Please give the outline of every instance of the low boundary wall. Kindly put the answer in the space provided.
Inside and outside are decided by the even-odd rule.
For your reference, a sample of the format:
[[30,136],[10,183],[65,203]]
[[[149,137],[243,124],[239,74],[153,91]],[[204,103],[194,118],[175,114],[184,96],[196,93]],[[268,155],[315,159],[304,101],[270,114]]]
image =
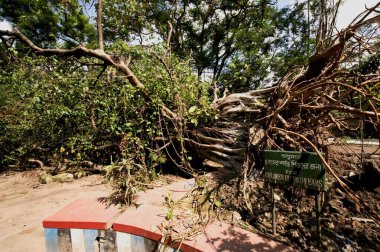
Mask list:
[[46,247],[47,252],[69,251],[102,252],[138,252],[165,251],[169,252],[180,251],[184,252],[217,251],[296,251],[285,245],[226,223],[217,221],[209,224],[205,227],[204,233],[199,234],[191,241],[185,240],[181,244],[177,243],[167,245],[161,244],[162,236],[156,227],[160,225],[165,217],[164,196],[170,191],[173,195],[173,199],[183,197],[194,185],[194,180],[184,180],[170,185],[140,193],[137,203],[139,207],[130,207],[123,211],[113,206],[107,207],[103,199],[83,199],[75,201],[43,221]]

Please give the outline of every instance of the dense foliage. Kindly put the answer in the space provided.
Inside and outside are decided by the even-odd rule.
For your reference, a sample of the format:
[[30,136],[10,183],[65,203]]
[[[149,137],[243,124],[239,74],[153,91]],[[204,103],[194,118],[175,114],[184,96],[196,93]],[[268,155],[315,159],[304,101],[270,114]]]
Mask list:
[[[164,48],[157,47],[146,50],[141,47],[131,47],[120,41],[113,44],[110,51],[132,57],[131,67],[144,83],[152,100],[146,104],[136,89],[130,85],[125,77],[113,69],[99,63],[95,60],[89,61],[72,58],[66,60],[55,57],[49,58],[24,56],[19,63],[4,69],[0,79],[0,86],[7,91],[1,94],[8,98],[2,100],[2,111],[0,122],[2,133],[0,139],[1,145],[2,165],[19,163],[23,166],[28,158],[35,157],[47,163],[56,163],[66,159],[77,161],[89,160],[98,163],[108,164],[130,156],[134,152],[146,170],[156,167],[158,158],[152,139],[162,135],[162,127],[159,123],[159,107],[164,104],[183,108],[183,113],[193,106],[197,108],[208,107],[208,83],[198,83],[187,61],[180,61],[175,57],[166,58]],[[188,114],[190,120],[197,124],[197,119]],[[153,160],[142,160],[150,156]]]
[[[158,112],[160,104],[164,104],[186,118],[195,126],[214,117],[207,111],[212,91],[208,84],[200,82],[200,76],[204,75],[220,87],[227,87],[231,90],[245,91],[255,86],[262,85],[269,71],[274,71],[275,75],[281,75],[287,68],[283,65],[304,64],[307,40],[304,11],[305,4],[301,4],[292,9],[288,8],[277,10],[274,1],[222,1],[218,2],[188,1],[169,2],[165,1],[129,1],[107,0],[104,4],[103,24],[108,53],[133,59],[130,67],[146,87],[151,100],[148,104],[134,87],[114,69],[103,65],[97,60],[72,58],[68,59],[36,57],[26,48],[12,40],[1,42],[1,108],[0,121],[1,165],[24,166],[29,158],[37,158],[48,164],[56,164],[66,159],[76,161],[87,160],[105,164],[124,158],[137,150],[141,150],[141,157],[152,157],[156,161],[160,155],[148,153],[155,149],[153,138],[163,133]],[[78,1],[74,0],[60,1],[14,1],[0,0],[0,19],[9,21],[38,45],[44,47],[70,47],[82,44],[90,48],[96,48],[94,16],[96,5],[94,1]],[[128,46],[127,42],[135,42],[147,39],[158,45],[152,48],[144,46]],[[150,163],[143,160],[142,165],[152,167]],[[301,40],[290,39],[301,35]],[[165,42],[171,36],[170,43]]]

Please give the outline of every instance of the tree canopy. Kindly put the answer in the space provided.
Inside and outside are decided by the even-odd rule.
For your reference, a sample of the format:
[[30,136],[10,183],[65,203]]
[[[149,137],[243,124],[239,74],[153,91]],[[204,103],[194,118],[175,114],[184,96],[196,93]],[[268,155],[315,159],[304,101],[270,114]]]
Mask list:
[[[193,65],[199,77],[210,79],[217,85],[231,90],[244,91],[276,81],[288,69],[295,65],[303,65],[307,63],[308,50],[313,47],[313,39],[309,39],[310,29],[315,29],[316,18],[309,19],[304,15],[307,8],[306,0],[292,7],[278,8],[275,1],[270,0],[218,1],[130,1],[108,0],[104,1],[102,25],[106,44],[111,44],[118,40],[126,42],[141,43],[147,39],[154,43],[171,40],[168,45],[171,51],[181,58],[192,57]],[[34,44],[47,46],[57,42],[64,43],[66,47],[95,42],[95,23],[90,21],[94,19],[96,3],[92,1],[34,1],[30,3],[22,0],[12,1],[2,0],[0,4],[0,17],[12,23],[29,38],[33,38]],[[318,1],[311,1],[310,10],[318,11]]]
[[121,38],[126,41],[136,40],[141,41],[148,36],[166,42],[170,36],[170,49],[180,56],[190,55],[194,60],[194,66],[197,71],[198,76],[205,75],[220,85],[236,90],[247,90],[253,87],[265,84],[265,78],[271,71],[278,79],[283,73],[284,69],[294,64],[306,64],[306,48],[314,46],[308,36],[308,28],[315,20],[308,23],[304,13],[306,3],[297,4],[292,8],[288,7],[280,9],[276,8],[276,2],[267,0],[253,1],[175,1],[171,2],[163,1],[129,1],[128,3],[116,1],[111,1],[105,8],[105,32],[110,39]]

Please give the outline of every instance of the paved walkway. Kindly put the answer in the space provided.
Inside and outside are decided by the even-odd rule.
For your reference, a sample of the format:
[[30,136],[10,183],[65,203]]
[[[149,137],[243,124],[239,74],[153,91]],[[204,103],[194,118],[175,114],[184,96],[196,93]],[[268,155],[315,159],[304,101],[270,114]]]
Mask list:
[[[161,233],[157,227],[164,221],[168,208],[164,206],[165,200],[165,196],[170,192],[171,198],[175,201],[185,196],[187,192],[194,188],[194,179],[182,180],[169,185],[157,188],[140,193],[137,201],[138,207],[130,207],[121,213],[119,209],[112,207],[106,208],[104,204],[98,199],[88,200],[79,200],[74,202],[57,213],[44,221],[44,228],[80,228],[105,229],[111,227],[114,231],[127,233],[151,239],[151,240],[160,241],[162,237]],[[194,237],[191,241],[187,240],[183,241],[180,248],[183,252],[190,251],[296,251],[283,244],[268,239],[256,234],[220,221],[214,221],[206,226],[205,230]],[[183,223],[192,220],[182,219]],[[179,213],[174,212],[174,216]]]

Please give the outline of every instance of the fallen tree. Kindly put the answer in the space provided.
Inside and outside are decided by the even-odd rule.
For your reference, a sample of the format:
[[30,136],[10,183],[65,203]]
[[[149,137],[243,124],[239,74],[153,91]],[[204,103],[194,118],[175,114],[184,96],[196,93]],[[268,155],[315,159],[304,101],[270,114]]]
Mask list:
[[[328,139],[333,137],[332,132],[339,130],[356,130],[359,121],[364,121],[378,131],[380,126],[378,107],[380,103],[378,86],[379,80],[378,60],[369,68],[366,62],[372,60],[378,53],[379,4],[368,9],[344,30],[334,33],[334,22],[320,22],[321,31],[315,52],[310,58],[307,68],[295,68],[272,87],[240,93],[229,94],[226,89],[222,97],[216,97],[207,107],[201,102],[192,106],[181,101],[182,97],[174,97],[176,104],[168,104],[152,101],[152,95],[129,66],[133,59],[120,55],[108,53],[104,50],[101,21],[102,4],[99,0],[97,21],[98,33],[98,49],[89,49],[82,45],[69,49],[55,49],[39,47],[17,29],[10,31],[0,31],[3,44],[6,48],[11,49],[8,41],[16,39],[31,49],[36,55],[81,58],[95,58],[101,66],[114,68],[121,72],[132,86],[136,88],[146,107],[159,107],[159,115],[155,118],[162,132],[151,139],[153,148],[148,154],[166,153],[169,160],[179,168],[192,175],[198,173],[194,164],[205,159],[211,160],[237,172],[245,178],[249,177],[253,171],[263,167],[262,150],[266,148],[273,149],[309,151],[316,151],[324,161],[329,171],[345,189],[350,190],[339,178],[321,153],[327,153]],[[176,79],[168,65],[168,58],[155,54],[156,59],[163,65],[172,81]],[[132,153],[127,159],[132,163],[142,165],[136,159],[136,155]],[[116,146],[122,149],[127,144],[125,139],[121,139]],[[127,190],[132,180],[128,178],[121,190]],[[334,21],[337,12],[331,17],[327,17]],[[130,167],[125,172],[130,177]],[[207,118],[202,121],[204,113]],[[154,162],[158,159],[150,157]],[[102,70],[97,79],[102,75]]]

